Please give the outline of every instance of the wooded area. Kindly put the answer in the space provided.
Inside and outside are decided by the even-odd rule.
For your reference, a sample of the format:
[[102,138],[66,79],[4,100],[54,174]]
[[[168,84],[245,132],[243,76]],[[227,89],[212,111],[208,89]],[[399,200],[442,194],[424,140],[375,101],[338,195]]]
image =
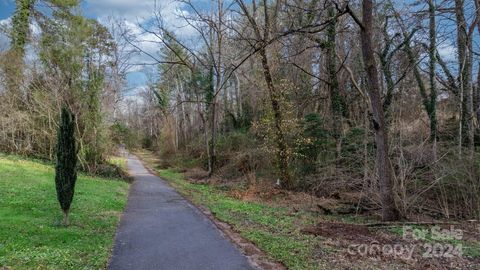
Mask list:
[[[480,52],[477,44],[480,33],[480,0],[361,1],[309,0],[213,0],[206,4],[188,0],[179,0],[187,11],[177,14],[183,25],[168,25],[159,0],[153,19],[135,26],[142,31],[134,31],[119,18],[112,18],[108,25],[83,17],[79,11],[77,1],[42,0],[50,11],[37,10],[35,0],[16,0],[17,6],[10,26],[3,27],[12,42],[0,55],[0,151],[51,160],[61,159],[55,149],[62,151],[59,128],[62,122],[73,121],[79,165],[84,172],[109,174],[106,158],[122,143],[130,149],[144,148],[158,152],[166,166],[198,166],[205,170],[204,179],[220,178],[224,181],[252,187],[306,192],[319,197],[336,197],[340,194],[355,194],[355,208],[381,213],[381,220],[390,221],[421,215],[450,219],[478,219],[480,215],[479,133],[480,105]],[[133,66],[130,60],[136,55],[148,56],[150,84],[132,97],[126,95],[127,75]],[[140,45],[145,39],[158,48],[158,54],[151,54]],[[178,27],[187,27],[195,33],[187,38],[178,34]],[[33,21],[39,29],[31,31]]]
[[158,63],[158,75],[145,92],[141,101],[130,103],[122,119],[134,130],[132,144],[142,140],[142,146],[159,152],[170,163],[184,163],[193,158],[213,175],[229,179],[242,179],[249,185],[264,183],[279,184],[285,189],[302,191],[326,197],[345,192],[362,193],[357,203],[368,209],[382,209],[382,220],[393,220],[419,213],[448,218],[479,218],[479,199],[478,156],[475,149],[478,130],[479,86],[473,75],[478,69],[475,42],[479,30],[478,1],[418,1],[410,3],[387,1],[220,1],[213,1],[209,9],[202,9],[192,1],[183,1],[192,12],[182,17],[186,25],[195,29],[198,39],[194,43],[174,34],[174,26],[166,25],[161,13],[157,13],[153,27],[143,27],[144,33],[156,35],[161,54],[153,59]]

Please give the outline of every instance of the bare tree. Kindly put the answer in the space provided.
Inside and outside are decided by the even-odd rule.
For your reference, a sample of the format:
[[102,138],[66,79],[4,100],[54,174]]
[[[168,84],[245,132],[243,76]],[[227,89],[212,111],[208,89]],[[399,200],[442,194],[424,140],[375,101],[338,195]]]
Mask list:
[[385,122],[385,118],[381,98],[380,83],[378,75],[377,65],[375,59],[375,53],[373,39],[374,31],[373,0],[362,0],[362,20],[360,21],[350,9],[348,5],[346,7],[360,28],[363,57],[366,72],[368,91],[373,117],[373,125],[375,134],[376,152],[376,163],[379,179],[380,195],[382,207],[382,218],[385,222],[399,219],[399,213],[396,207],[394,198],[393,183],[390,160],[388,154],[388,133]]

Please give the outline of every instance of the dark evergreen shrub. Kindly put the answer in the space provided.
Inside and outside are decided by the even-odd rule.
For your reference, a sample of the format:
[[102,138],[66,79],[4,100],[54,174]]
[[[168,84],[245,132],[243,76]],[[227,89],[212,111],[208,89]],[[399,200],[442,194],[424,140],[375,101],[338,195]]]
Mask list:
[[57,145],[57,149],[56,174],[55,178],[57,197],[64,215],[64,224],[68,226],[68,215],[71,203],[73,199],[75,184],[77,177],[77,159],[75,143],[75,116],[67,107],[62,108],[60,125],[58,130]]

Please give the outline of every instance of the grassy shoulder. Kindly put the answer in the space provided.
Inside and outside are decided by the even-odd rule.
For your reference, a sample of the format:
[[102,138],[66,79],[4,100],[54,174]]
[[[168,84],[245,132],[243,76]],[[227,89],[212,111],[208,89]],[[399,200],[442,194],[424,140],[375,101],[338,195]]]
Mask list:
[[5,267],[13,269],[105,269],[109,257],[117,224],[126,203],[128,188],[128,184],[123,181],[114,181],[101,178],[79,175],[76,186],[75,194],[71,209],[71,226],[65,227],[60,225],[62,216],[56,197],[54,178],[54,168],[49,165],[12,156],[6,156],[0,155],[0,268]]
[[122,170],[122,171],[127,172],[127,161],[125,157],[121,156],[112,156],[106,161],[110,164],[117,167]]
[[[184,174],[175,169],[162,169],[163,162],[149,152],[136,152],[148,166],[156,171],[159,176],[166,180],[177,190],[196,204],[206,207],[220,220],[229,224],[245,238],[249,240],[265,252],[273,259],[283,263],[289,269],[416,269],[428,266],[432,269],[443,269],[438,267],[442,264],[449,263],[454,267],[445,269],[475,269],[480,261],[478,254],[479,243],[475,238],[458,242],[465,247],[463,257],[442,261],[435,257],[431,258],[425,258],[425,242],[415,242],[403,240],[401,234],[402,226],[391,228],[368,228],[362,224],[374,222],[367,216],[343,215],[325,215],[276,202],[272,200],[268,202],[246,200],[233,196],[230,188],[220,185],[214,185],[198,183],[187,180]],[[364,255],[353,252],[360,247],[368,247],[372,243],[388,247],[398,245],[405,247],[416,246],[415,253],[409,258],[400,256],[396,257],[381,253]]]

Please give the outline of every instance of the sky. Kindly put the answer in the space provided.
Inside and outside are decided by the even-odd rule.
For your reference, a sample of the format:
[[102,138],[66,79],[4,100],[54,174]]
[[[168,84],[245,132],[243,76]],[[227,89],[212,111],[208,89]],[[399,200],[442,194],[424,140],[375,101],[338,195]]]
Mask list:
[[[189,38],[195,36],[195,30],[191,27],[186,26],[184,21],[177,16],[179,13],[188,14],[188,8],[183,4],[178,1],[172,0],[81,0],[81,8],[83,15],[89,18],[97,19],[101,23],[108,25],[108,18],[113,17],[122,21],[125,26],[133,33],[141,36],[137,44],[145,51],[153,55],[157,54],[159,45],[154,42],[159,40],[153,34],[145,34],[139,26],[148,24],[152,19],[155,10],[160,11],[167,25],[181,38]],[[148,74],[153,72],[155,66],[149,65],[142,66],[138,64],[148,63],[152,63],[152,59],[144,54],[137,54],[131,59],[131,63],[134,64],[127,75],[128,84],[127,88],[131,95],[133,95],[140,90],[145,87],[148,82]],[[437,26],[439,33],[443,32],[442,35],[451,36],[451,38],[442,38],[443,42],[438,45],[439,52],[446,61],[454,60],[456,52],[454,44],[454,36],[455,28],[446,26],[452,26],[451,22]],[[15,6],[15,0],[0,0],[0,24],[8,22],[14,12]],[[9,39],[0,33],[0,50],[8,47]],[[209,0],[192,0],[196,7],[205,8],[208,6]],[[37,8],[42,9],[42,0],[37,0]],[[398,4],[397,8],[402,8],[402,4]],[[405,0],[404,4],[411,0]]]
[[[194,30],[186,25],[176,14],[183,13],[188,13],[187,8],[185,5],[173,0],[81,0],[81,6],[82,14],[89,18],[96,19],[101,23],[105,25],[111,25],[109,18],[113,17],[122,22],[132,33],[139,34],[143,32],[139,26],[148,23],[153,17],[154,10],[159,10],[164,18],[166,24],[172,26],[177,35],[188,37],[194,35]],[[146,74],[151,73],[152,65],[142,66],[138,64],[152,63],[152,59],[144,54],[137,54],[131,59],[131,63],[135,65],[130,68],[127,78],[128,83],[127,92],[134,94],[148,83],[148,78]],[[8,23],[15,9],[15,0],[0,0],[0,24]],[[143,34],[141,38],[138,42],[139,46],[144,50],[154,55],[158,52],[158,44],[153,43],[159,40],[153,35]],[[0,49],[4,49],[8,47],[9,41],[5,35],[0,34]],[[204,5],[209,0],[194,0],[194,4]],[[41,1],[37,1],[37,8],[43,9]]]

